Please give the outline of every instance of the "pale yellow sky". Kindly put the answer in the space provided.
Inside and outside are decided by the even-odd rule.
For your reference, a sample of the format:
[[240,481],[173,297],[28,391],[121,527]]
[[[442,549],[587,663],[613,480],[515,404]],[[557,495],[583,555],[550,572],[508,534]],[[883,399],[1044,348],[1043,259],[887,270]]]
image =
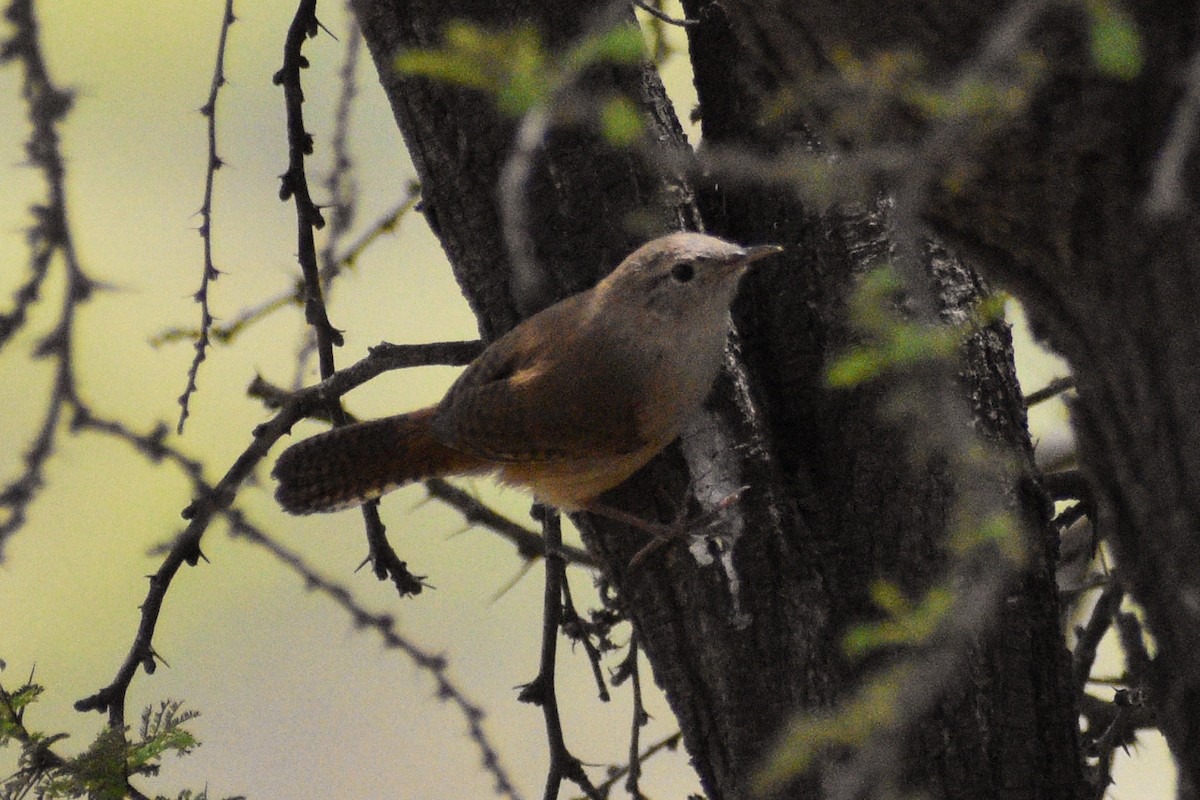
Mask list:
[[[491,788],[459,714],[433,697],[434,684],[402,655],[383,650],[375,636],[354,629],[346,615],[257,548],[229,538],[218,524],[202,545],[210,563],[180,572],[167,598],[154,646],[170,666],[134,679],[127,714],[134,721],[144,705],[173,697],[204,713],[191,726],[204,745],[184,760],[170,759],[148,790],[173,796],[181,787],[208,788],[212,797],[409,797],[427,800],[490,796]],[[153,348],[150,339],[169,327],[194,324],[202,254],[197,227],[206,155],[204,121],[196,111],[207,96],[223,3],[213,0],[159,2],[64,0],[38,5],[54,80],[77,91],[76,104],[63,129],[72,228],[83,264],[94,278],[111,286],[80,312],[76,344],[81,390],[98,414],[119,417],[140,432],[174,419],[192,350],[186,343]],[[152,467],[120,441],[63,435],[27,527],[9,542],[0,570],[0,655],[9,665],[0,678],[11,689],[33,669],[48,691],[26,719],[36,729],[73,734],[65,749],[84,747],[102,724],[99,714],[77,715],[70,704],[110,682],[131,640],[149,574],[160,562],[147,551],[180,531],[189,485],[173,470]],[[366,551],[355,513],[297,520],[279,513],[264,486],[248,486],[239,501],[254,520],[374,609],[396,615],[402,631],[426,650],[446,654],[459,687],[488,713],[487,729],[523,794],[540,797],[546,757],[540,710],[519,704],[513,687],[533,678],[537,665],[542,573],[540,566],[496,599],[523,566],[510,547],[484,531],[464,531],[458,517],[410,488],[394,495],[382,507],[394,544],[415,572],[429,575],[436,589],[404,602],[365,572],[354,572]],[[294,3],[238,3],[219,107],[219,152],[228,165],[217,176],[214,239],[217,265],[227,273],[212,286],[212,313],[225,320],[286,290],[296,277],[294,208],[277,200],[278,176],[286,167],[282,91],[271,84]],[[348,365],[378,341],[413,342],[474,337],[476,326],[427,227],[415,214],[344,278],[329,308],[334,325],[348,329],[338,364]],[[203,367],[187,431],[171,443],[208,463],[214,481],[249,441],[250,430],[267,415],[244,391],[256,373],[286,385],[303,324],[298,308],[275,314],[229,346],[215,348]],[[400,198],[414,173],[364,52],[353,143],[361,195],[357,232]],[[0,356],[0,482],[16,474],[49,385],[47,365],[27,359],[37,337],[53,324],[63,281],[51,279],[26,335]],[[37,174],[20,166],[25,129],[14,68],[0,69],[0,149],[4,171],[0,214],[0,298],[21,279],[27,206],[41,192]],[[560,684],[569,746],[588,763],[623,762],[630,710],[627,686],[599,704],[584,657],[562,646]],[[342,45],[323,33],[306,45],[306,116],[317,143],[309,177],[320,200]],[[350,396],[350,407],[362,416],[393,413],[433,402],[454,376],[452,369],[387,375]],[[649,761],[643,786],[651,796],[682,796],[699,788],[683,754]],[[481,482],[473,485],[517,519],[525,519],[527,501]],[[675,730],[660,698],[652,697],[647,743]],[[322,5],[321,20],[344,41],[345,20],[340,7]],[[591,602],[590,576],[575,571],[572,585],[581,610]],[[1037,416],[1038,436],[1058,436],[1062,411]],[[1126,793],[1143,778],[1129,778],[1113,791],[1117,798],[1168,797],[1170,792]],[[1055,369],[1032,361],[1022,371],[1035,388]],[[685,65],[676,63],[669,81],[682,94],[689,88]],[[0,777],[13,771],[15,752],[0,752]]]

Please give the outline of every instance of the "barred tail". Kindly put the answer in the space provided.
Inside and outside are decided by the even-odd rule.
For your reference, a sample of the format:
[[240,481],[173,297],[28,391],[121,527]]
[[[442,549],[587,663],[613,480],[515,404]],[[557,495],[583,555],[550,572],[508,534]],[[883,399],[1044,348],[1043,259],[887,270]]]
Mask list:
[[271,475],[279,481],[275,497],[285,510],[295,515],[332,511],[358,505],[415,480],[449,475],[485,472],[493,465],[476,457],[470,456],[442,445],[430,434],[430,422],[434,409],[429,408],[411,413],[344,426],[296,443],[281,454]]

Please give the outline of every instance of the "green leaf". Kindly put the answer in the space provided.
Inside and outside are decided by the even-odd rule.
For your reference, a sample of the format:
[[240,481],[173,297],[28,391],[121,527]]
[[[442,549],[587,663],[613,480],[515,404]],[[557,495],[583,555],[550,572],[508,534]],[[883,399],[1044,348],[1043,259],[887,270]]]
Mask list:
[[35,702],[43,691],[43,687],[36,684],[26,684],[7,696],[7,702],[0,702],[0,744],[4,744],[8,738],[16,734],[21,730],[22,726],[18,719],[23,709]]
[[758,795],[771,795],[785,783],[806,770],[821,751],[832,746],[861,744],[873,733],[895,723],[899,690],[906,675],[906,668],[898,667],[864,685],[855,696],[844,702],[834,711],[819,715],[807,715],[796,718],[785,729],[782,740],[767,757],[763,765],[753,777],[753,794]]
[[564,61],[567,69],[576,70],[598,63],[627,64],[639,64],[644,58],[644,43],[641,31],[636,25],[620,25],[598,35],[585,39],[569,53]]
[[1124,80],[1132,80],[1140,74],[1144,63],[1141,37],[1132,18],[1114,3],[1096,0],[1087,5],[1091,14],[1090,37],[1090,50],[1093,61],[1102,73]]
[[829,367],[826,372],[826,380],[828,385],[834,388],[849,388],[865,382],[875,377],[882,372],[885,366],[878,350],[865,348],[859,348],[839,357]]
[[641,135],[643,131],[642,119],[636,106],[625,97],[613,97],[606,102],[601,111],[600,119],[602,134],[609,143],[618,147],[624,147],[633,144]]
[[459,55],[451,52],[434,50],[406,50],[396,56],[394,63],[397,70],[408,75],[425,77],[466,87],[487,90],[494,88],[491,78],[483,70],[480,64],[466,59]]
[[107,728],[99,734],[86,751],[64,765],[64,784],[73,784],[77,794],[68,795],[86,794],[90,798],[101,800],[119,800],[126,796],[125,754],[126,748],[122,731],[115,729]]
[[[557,90],[572,84],[580,71],[594,64],[607,63],[619,64],[638,63],[644,58],[644,45],[640,29],[632,25],[622,25],[585,39],[573,48],[557,57],[547,50],[536,28],[528,25],[502,30],[489,30],[467,21],[457,20],[446,25],[441,47],[405,50],[394,59],[394,67],[403,74],[424,77],[486,92],[494,96],[500,111],[511,116],[524,115],[535,107],[550,103]],[[640,122],[634,125],[629,114],[611,104],[601,110],[605,134],[617,143],[627,143],[640,134]]]
[[548,98],[556,72],[536,30],[531,25],[497,31],[490,31],[465,21],[454,21],[445,26],[443,47],[405,50],[395,57],[393,64],[397,70],[406,75],[421,76],[487,92],[496,96],[500,107],[506,114],[519,115]]
[[956,327],[930,326],[914,323],[896,323],[886,349],[885,362],[887,366],[902,366],[949,357],[954,354],[963,336],[963,332]]
[[843,641],[843,649],[849,657],[858,657],[882,647],[918,644],[928,639],[951,610],[954,600],[954,592],[948,586],[936,586],[930,589],[914,607],[902,594],[897,586],[885,581],[878,581],[872,587],[872,597],[888,614],[888,618],[882,621],[857,625],[848,632]]
[[1027,554],[1021,527],[1010,513],[1000,512],[978,519],[974,525],[955,531],[950,541],[951,546],[956,553],[965,554],[982,545],[989,544],[996,546],[1002,556],[1006,557],[1018,564],[1024,563]]
[[875,581],[871,584],[870,593],[873,602],[890,616],[899,616],[910,612],[912,608],[910,601],[905,597],[899,587],[894,582],[880,579]]

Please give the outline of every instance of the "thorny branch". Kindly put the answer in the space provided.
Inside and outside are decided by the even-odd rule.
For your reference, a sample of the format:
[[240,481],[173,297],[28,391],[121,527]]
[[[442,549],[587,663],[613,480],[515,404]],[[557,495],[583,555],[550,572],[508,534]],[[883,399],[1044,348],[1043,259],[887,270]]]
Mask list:
[[1111,774],[1113,758],[1118,747],[1125,748],[1136,741],[1138,730],[1157,728],[1158,723],[1152,708],[1146,704],[1142,692],[1122,689],[1117,691],[1112,702],[1106,702],[1090,694],[1083,694],[1080,698],[1080,713],[1088,722],[1086,730],[1082,734],[1086,759],[1088,763],[1088,780],[1092,787],[1091,800],[1102,800],[1112,782]]
[[[75,381],[74,321],[77,307],[88,299],[96,285],[84,272],[77,257],[66,208],[65,167],[59,148],[57,125],[70,108],[72,94],[56,87],[50,79],[41,51],[31,0],[13,0],[5,14],[14,27],[13,37],[4,43],[0,61],[18,61],[24,68],[23,96],[28,104],[33,131],[26,149],[32,164],[43,172],[47,187],[47,201],[33,208],[35,223],[28,232],[31,279],[18,291],[14,310],[0,319],[0,347],[25,323],[27,310],[36,300],[53,258],[60,257],[66,273],[66,286],[57,324],[35,349],[35,356],[56,360],[55,377],[46,417],[27,454],[25,472],[0,492],[0,503],[10,512],[0,524],[0,546],[24,523],[27,508],[41,487],[44,467],[54,448],[61,417],[66,410],[72,411],[71,432],[89,430],[113,436],[133,446],[153,461],[171,459],[198,485],[202,483],[199,463],[164,445],[166,427],[161,425],[148,434],[138,434],[122,422],[98,416],[80,394]],[[124,687],[109,695],[121,703],[108,706],[110,727],[124,739]],[[150,672],[155,667],[148,639],[139,642],[129,679],[139,662]],[[162,595],[143,612],[143,620],[157,617]],[[126,782],[126,793],[133,798],[147,797]],[[160,574],[173,573],[179,564],[169,559]],[[176,547],[179,560],[192,550]],[[47,751],[46,759],[58,759]]]
[[[361,32],[352,14],[348,14],[349,30],[343,63],[339,73],[341,87],[335,113],[335,127],[331,142],[333,163],[324,183],[328,194],[332,220],[325,243],[320,255],[320,274],[323,297],[328,297],[333,287],[333,281],[340,272],[342,260],[337,257],[343,239],[348,233],[357,211],[357,187],[354,178],[353,163],[348,144],[352,106],[357,93],[355,76],[362,39]],[[293,388],[303,385],[303,378],[312,352],[317,348],[318,340],[314,329],[310,327],[306,332],[304,343],[298,354]]]
[[520,701],[534,704],[542,707],[550,755],[544,800],[556,800],[563,778],[568,779],[577,784],[591,800],[603,800],[584,771],[581,762],[566,747],[559,713],[555,683],[555,669],[558,637],[563,615],[563,586],[565,582],[565,563],[559,551],[561,544],[561,521],[558,514],[541,505],[535,505],[535,516],[541,517],[546,545],[546,573],[544,594],[542,644],[538,673],[532,681],[523,687],[518,697]]
[[[6,13],[17,31],[4,45],[3,60],[19,60],[26,69],[24,89],[34,130],[28,149],[31,163],[46,175],[48,201],[33,209],[36,221],[30,232],[32,277],[18,289],[12,310],[0,317],[0,348],[24,325],[28,308],[35,303],[54,256],[61,256],[68,277],[63,306],[56,328],[42,342],[36,354],[58,361],[51,407],[28,455],[24,474],[0,493],[0,499],[11,513],[0,524],[0,544],[23,523],[25,509],[40,487],[43,466],[52,452],[61,417],[70,411],[72,432],[87,430],[120,439],[152,462],[168,461],[190,478],[194,500],[182,513],[188,524],[166,548],[164,560],[150,579],[135,636],[111,683],[76,703],[76,710],[106,712],[110,728],[124,730],[127,694],[139,667],[152,674],[159,660],[152,643],[165,597],[179,568],[199,564],[203,536],[215,519],[225,520],[232,532],[256,542],[299,573],[309,585],[329,594],[361,625],[376,629],[390,647],[397,647],[436,677],[439,694],[455,703],[463,713],[499,793],[518,797],[481,729],[482,714],[445,675],[445,662],[399,637],[389,616],[373,615],[357,605],[344,588],[323,579],[254,526],[234,504],[239,489],[276,442],[302,417],[329,415],[342,395],[385,371],[427,363],[466,364],[481,350],[479,342],[455,342],[421,346],[379,344],[366,358],[344,370],[332,372],[332,346],[338,338],[324,314],[319,281],[314,285],[305,269],[305,304],[330,368],[321,384],[289,394],[269,393],[256,384],[279,412],[255,430],[252,440],[215,485],[205,479],[203,464],[167,443],[168,427],[162,423],[143,434],[121,421],[97,415],[79,395],[74,378],[73,323],[76,306],[86,300],[95,286],[76,259],[65,207],[64,165],[58,149],[56,124],[70,108],[71,94],[51,84],[40,52],[31,0],[13,0]],[[302,162],[311,145],[298,114],[299,43],[311,28],[313,2],[303,2],[293,27],[280,79],[288,93],[291,165],[284,179],[285,192],[297,197],[302,266],[308,264],[313,225],[319,225],[320,215],[305,190]],[[215,149],[215,108],[218,91],[224,81],[223,60],[227,30],[234,20],[231,2],[226,7],[210,96],[202,111],[209,120],[209,160],[201,227],[205,253],[204,274],[197,299],[202,305],[197,351],[181,403],[180,428],[187,416],[187,403],[213,329],[207,305],[207,285],[218,273],[211,259],[212,180],[221,163]],[[352,260],[379,232],[387,230],[415,201],[415,189],[371,232],[339,260]],[[498,525],[526,556],[545,553],[543,540],[517,526]],[[554,575],[561,581],[564,557],[575,563],[595,565],[589,554],[556,541],[551,547]],[[562,746],[556,753],[559,773],[579,782],[592,797],[596,795],[577,761]],[[480,508],[458,502],[456,506],[474,521],[488,521]],[[145,796],[131,785],[127,790],[132,798]],[[401,562],[391,573],[408,575]]]
[[57,126],[71,108],[73,94],[53,84],[42,53],[31,0],[13,0],[4,14],[15,30],[0,51],[0,63],[17,62],[23,67],[22,95],[28,105],[28,117],[32,130],[26,149],[30,165],[42,172],[46,187],[46,200],[30,208],[34,221],[26,233],[30,248],[29,280],[17,290],[12,311],[0,317],[0,349],[24,326],[29,308],[39,299],[41,289],[55,256],[61,257],[67,280],[56,325],[37,345],[34,356],[55,361],[54,382],[45,417],[26,454],[24,472],[0,490],[0,508],[8,512],[0,520],[0,559],[7,539],[24,524],[27,511],[42,486],[45,464],[54,450],[60,422],[66,410],[83,407],[74,382],[74,324],[77,307],[88,300],[97,286],[80,265],[68,223],[64,163],[59,147]]
[[641,751],[630,763],[612,770],[609,777],[597,787],[598,792],[605,798],[609,797],[611,791],[620,780],[630,773],[632,764],[636,762],[639,766],[651,757],[664,750],[676,750],[682,740],[682,732],[677,732],[663,738]]
[[647,13],[658,20],[668,24],[680,27],[685,27],[700,25],[699,20],[687,19],[679,19],[672,17],[658,8],[642,0],[633,0],[633,5],[637,8]]
[[342,345],[342,336],[328,320],[322,296],[313,230],[325,227],[325,220],[310,196],[305,169],[305,158],[313,152],[313,138],[305,128],[303,114],[304,97],[299,72],[309,64],[301,52],[305,39],[315,37],[319,29],[315,13],[317,0],[301,0],[285,39],[283,67],[274,75],[274,82],[284,89],[288,142],[288,167],[281,179],[280,200],[294,200],[296,206],[298,258],[305,285],[305,319],[315,330],[318,340],[318,355],[322,379],[327,378],[334,372],[333,347]]
[[[598,692],[598,698],[603,702],[609,702],[610,696],[601,667],[602,651],[613,650],[614,646],[607,638],[607,631],[599,631],[599,635],[594,627],[581,617],[574,605],[569,582],[564,571],[562,582],[562,617],[560,625],[565,636],[573,642],[581,643],[589,661]],[[595,635],[598,642],[592,642]]]
[[[302,54],[304,41],[317,35],[320,26],[315,13],[317,0],[301,0],[286,36],[283,65],[273,80],[283,87],[287,120],[289,165],[281,181],[280,196],[282,200],[294,199],[297,219],[298,259],[305,285],[305,317],[315,334],[319,369],[322,379],[328,379],[335,371],[333,347],[343,344],[341,333],[330,324],[325,306],[314,238],[314,228],[324,227],[324,218],[311,199],[305,169],[305,158],[313,152],[313,138],[305,128],[302,107],[304,100],[299,71],[309,64]],[[373,570],[379,581],[390,579],[402,597],[422,592],[423,582],[410,573],[386,538],[386,530],[379,515],[377,502],[368,502],[361,507]],[[340,403],[335,401],[329,407],[329,413],[335,425],[345,425],[347,420]]]
[[223,165],[217,151],[217,102],[220,90],[226,83],[224,67],[228,30],[236,20],[233,8],[233,0],[226,0],[221,24],[217,51],[209,95],[199,112],[206,118],[208,155],[202,204],[200,209],[201,223],[199,230],[203,245],[203,259],[201,283],[194,297],[201,310],[201,318],[194,347],[195,354],[188,370],[186,386],[178,400],[180,412],[176,430],[181,435],[189,413],[190,396],[197,390],[197,376],[210,344],[210,332],[213,322],[209,301],[209,285],[221,275],[214,263],[212,249],[212,227],[213,193],[216,171]]
[[[414,182],[407,187],[405,196],[390,209],[382,214],[370,228],[356,239],[337,259],[336,269],[352,268],[360,256],[379,238],[394,231],[402,218],[417,205],[420,195],[419,184]],[[211,326],[209,334],[215,343],[229,343],[252,325],[278,310],[303,303],[304,287],[302,279],[292,290],[280,294],[241,312],[224,324],[217,323]],[[172,327],[152,337],[151,343],[156,346],[185,339],[193,339],[199,335],[198,328]],[[300,388],[301,384],[298,377],[294,389]]]
[[[486,527],[509,541],[515,546],[520,557],[527,560],[543,557],[546,551],[546,544],[542,536],[505,517],[478,500],[469,493],[444,480],[435,478],[425,481],[424,486],[430,495],[457,510],[469,524]],[[591,554],[579,548],[564,544],[558,550],[567,563],[598,569],[599,564]]]
[[640,800],[644,797],[640,789],[641,763],[640,741],[641,729],[649,722],[649,716],[644,705],[638,661],[639,647],[636,635],[630,641],[626,658],[620,663],[613,679],[614,685],[618,685],[626,679],[630,680],[633,706],[629,743],[629,760],[627,768],[628,777],[625,786],[631,797]]
[[[152,642],[162,604],[175,574],[184,563],[194,567],[203,556],[200,543],[211,522],[220,515],[232,523],[243,522],[243,517],[232,506],[237,490],[277,441],[312,410],[326,408],[347,392],[387,370],[411,364],[420,349],[381,345],[356,364],[333,375],[328,380],[291,395],[274,418],[256,428],[251,442],[217,483],[210,486],[199,477],[200,466],[163,443],[164,429],[145,437],[134,436],[118,423],[89,421],[90,427],[118,435],[151,456],[174,459],[193,478],[196,498],[182,513],[189,525],[175,539],[158,571],[150,577],[150,587],[141,607],[140,622],[133,642],[113,681],[101,690],[75,704],[77,711],[95,710],[108,713],[110,726],[116,729],[124,728],[125,696],[139,666],[152,674],[156,666]],[[433,351],[462,357],[474,351],[475,343],[451,343]],[[419,355],[429,358],[427,350]]]
[[321,253],[322,288],[328,290],[340,271],[342,260],[339,255],[341,241],[349,232],[355,218],[358,193],[352,170],[353,162],[348,145],[351,112],[357,93],[355,75],[362,43],[362,34],[351,13],[349,17],[349,30],[344,59],[339,75],[341,88],[335,113],[335,128],[331,141],[333,165],[325,182],[332,210],[329,233]]

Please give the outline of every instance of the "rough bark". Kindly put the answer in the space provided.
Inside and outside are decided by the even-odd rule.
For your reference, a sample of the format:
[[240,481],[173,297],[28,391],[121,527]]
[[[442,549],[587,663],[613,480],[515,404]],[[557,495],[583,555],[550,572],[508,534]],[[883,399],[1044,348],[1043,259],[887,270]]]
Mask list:
[[[1146,61],[1137,77],[1126,80],[1100,73],[1089,52],[1089,24],[1080,6],[1028,3],[1003,8],[970,2],[816,2],[770,5],[768,13],[739,4],[740,19],[761,48],[790,53],[789,78],[829,76],[835,51],[849,51],[864,60],[883,52],[919,52],[928,68],[927,81],[942,86],[979,65],[971,62],[989,34],[1031,10],[1035,24],[1008,43],[998,63],[978,76],[988,81],[1029,55],[1043,60],[1030,104],[1006,124],[957,140],[958,151],[938,154],[942,176],[968,163],[967,181],[955,187],[933,184],[923,215],[934,231],[975,259],[988,276],[1020,297],[1037,329],[1071,364],[1077,386],[1072,411],[1080,458],[1097,495],[1100,533],[1116,548],[1118,575],[1144,609],[1158,648],[1151,687],[1154,706],[1180,770],[1180,797],[1196,797],[1200,787],[1200,568],[1200,425],[1196,423],[1200,400],[1200,327],[1196,323],[1200,267],[1194,122],[1182,126],[1180,139],[1171,140],[1187,92],[1196,90],[1197,7],[1192,3],[1129,2]],[[1177,203],[1155,212],[1149,203],[1168,143],[1183,144]],[[933,128],[905,118],[874,119],[875,127],[892,130],[891,143],[920,144]]]
[[[584,520],[589,547],[602,558],[684,731],[685,741],[709,798],[747,798],[749,774],[782,722],[797,710],[821,708],[840,696],[861,670],[845,662],[838,642],[848,623],[873,613],[865,588],[874,577],[891,577],[914,591],[926,586],[941,565],[936,552],[954,488],[950,475],[904,463],[905,431],[887,427],[875,413],[881,395],[872,389],[840,394],[824,389],[821,374],[829,355],[849,338],[844,302],[854,277],[889,249],[886,224],[876,208],[824,219],[779,194],[705,188],[702,204],[709,229],[748,243],[768,241],[790,244],[792,257],[750,280],[737,315],[740,347],[703,418],[671,449],[607,500],[640,515],[670,519],[689,482],[699,496],[748,484],[730,524],[731,550],[698,555],[674,546],[650,566],[630,574],[629,561],[644,543],[643,535],[596,520]],[[909,779],[940,797],[1075,797],[1080,786],[1075,727],[1051,577],[1048,539],[1035,541],[1035,567],[1015,589],[992,636],[973,651],[962,679],[913,740]],[[390,61],[398,46],[436,46],[443,21],[464,16],[480,19],[478,3],[355,1],[356,11],[423,183],[425,207],[489,339],[517,320],[496,207],[496,181],[511,146],[514,127],[482,95],[395,75]],[[612,149],[586,130],[559,130],[542,151],[530,191],[537,254],[556,297],[588,285],[649,234],[695,222],[690,187],[633,155]],[[696,34],[704,49],[696,58],[706,134],[715,141],[753,141],[752,110],[765,88],[728,68],[748,52],[722,19],[713,17]],[[962,384],[990,434],[1030,454],[1005,328],[995,326],[971,341]],[[596,77],[622,89],[644,107],[651,138],[678,152],[684,141],[653,70],[611,69]],[[567,41],[587,24],[586,5],[500,2],[488,5],[488,22],[539,21],[551,42]],[[948,306],[968,300],[979,292],[976,276],[950,259],[936,284]],[[1025,500],[1033,518],[1043,513],[1035,490]],[[818,796],[819,785],[796,785],[793,796]],[[651,226],[630,227],[631,210]]]
[[[936,568],[928,547],[941,529],[952,477],[935,472],[909,473],[896,455],[906,451],[903,432],[886,429],[877,393],[834,391],[820,379],[828,358],[851,341],[844,305],[856,274],[885,256],[889,244],[885,215],[875,212],[815,215],[786,193],[750,185],[742,188],[708,187],[700,192],[705,219],[719,232],[749,241],[791,235],[797,257],[752,277],[740,301],[737,316],[748,364],[781,466],[811,500],[804,504],[810,535],[821,544],[822,562],[836,577],[827,613],[841,624],[871,613],[865,594],[870,581],[883,575],[915,588]],[[1052,572],[1053,534],[1042,526],[1033,569],[999,618],[993,642],[975,655],[964,690],[947,699],[937,717],[929,720],[915,744],[925,755],[920,783],[939,786],[949,796],[1071,797],[1078,791],[1080,778],[1075,711],[1066,672]],[[706,143],[768,155],[797,145],[820,150],[819,137],[801,121],[789,127],[760,124],[796,48],[779,57],[738,4],[685,2],[690,16],[702,22],[690,34]],[[987,431],[1018,449],[1033,475],[1025,418],[1011,364],[1011,345],[1006,328],[994,326],[972,342],[964,379],[978,419]],[[962,306],[984,292],[974,272],[948,257],[936,282],[941,306]]]

